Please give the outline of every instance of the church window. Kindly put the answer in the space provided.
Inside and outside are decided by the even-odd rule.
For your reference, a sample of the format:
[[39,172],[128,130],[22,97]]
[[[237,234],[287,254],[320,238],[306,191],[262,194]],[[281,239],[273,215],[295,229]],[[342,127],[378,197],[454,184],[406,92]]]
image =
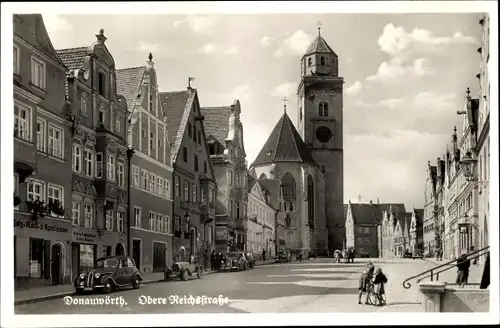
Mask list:
[[296,185],[295,181],[293,177],[290,173],[286,173],[283,177],[281,181],[283,197],[286,200],[294,200],[295,198],[295,189]]
[[319,104],[319,116],[323,117],[327,117],[329,113],[328,112],[328,103],[324,102],[323,102]]
[[312,64],[312,58],[308,58],[308,66],[310,67]]
[[321,65],[324,66],[325,64],[325,58],[323,57],[321,57],[320,60]]

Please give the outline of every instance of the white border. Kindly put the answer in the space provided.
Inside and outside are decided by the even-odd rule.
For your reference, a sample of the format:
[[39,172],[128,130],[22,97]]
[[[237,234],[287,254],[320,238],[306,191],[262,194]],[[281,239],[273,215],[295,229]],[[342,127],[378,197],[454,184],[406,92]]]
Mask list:
[[[319,13],[323,15],[328,12],[343,13],[425,13],[448,12],[462,13],[475,12],[488,12],[490,16],[490,61],[489,76],[492,90],[498,90],[498,55],[497,51],[498,29],[497,1],[439,1],[335,2],[287,2],[285,7],[282,2],[247,2],[185,2],[169,3],[105,2],[99,3],[100,12],[111,12],[117,14],[170,14],[203,13],[207,14],[236,13],[258,14],[267,13]],[[477,313],[458,314],[440,313],[390,313],[367,313],[361,316],[352,314],[314,314],[314,321],[310,315],[294,314],[208,314],[186,315],[179,314],[159,315],[130,315],[122,316],[102,315],[86,315],[84,321],[86,325],[99,327],[114,326],[121,318],[127,325],[140,326],[177,325],[188,326],[229,325],[242,320],[249,325],[312,325],[330,325],[334,323],[353,325],[369,323],[372,325],[399,322],[422,324],[466,324],[499,323],[498,307],[498,279],[491,279],[490,291],[492,313],[483,314]],[[72,315],[20,316],[13,317],[13,290],[12,277],[13,253],[12,244],[13,227],[8,218],[12,217],[12,195],[13,189],[11,173],[13,169],[13,143],[11,137],[5,137],[1,139],[2,206],[1,238],[2,248],[1,264],[2,276],[2,306],[1,310],[2,326],[31,327],[47,326],[60,327],[70,327],[77,321]],[[1,3],[2,56],[7,64],[11,62],[13,54],[10,47],[12,40],[12,13],[50,12],[51,14],[66,13],[84,13],[95,14],[95,4],[62,2],[63,3]],[[490,239],[492,256],[491,277],[499,277],[499,270],[498,206],[492,206],[490,214],[491,235]],[[494,92],[490,95],[492,147],[491,167],[498,167],[498,109],[498,94]],[[1,111],[2,136],[13,136],[13,113],[9,111]],[[13,108],[13,96],[11,87],[3,87],[1,98],[3,108]],[[491,200],[498,199],[498,170],[491,170]],[[2,69],[2,86],[12,85],[12,66],[6,64]],[[498,204],[496,200],[491,204]]]

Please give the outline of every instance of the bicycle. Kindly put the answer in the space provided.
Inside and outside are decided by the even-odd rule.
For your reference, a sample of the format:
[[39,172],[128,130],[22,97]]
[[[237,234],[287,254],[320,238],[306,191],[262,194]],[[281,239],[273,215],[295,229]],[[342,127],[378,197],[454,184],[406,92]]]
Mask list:
[[[374,284],[370,282],[370,283],[367,289],[367,299],[369,304],[372,305],[378,305],[378,296],[379,295],[375,294],[374,288],[375,288]],[[381,295],[381,302],[380,306],[386,305],[386,295],[385,293]]]

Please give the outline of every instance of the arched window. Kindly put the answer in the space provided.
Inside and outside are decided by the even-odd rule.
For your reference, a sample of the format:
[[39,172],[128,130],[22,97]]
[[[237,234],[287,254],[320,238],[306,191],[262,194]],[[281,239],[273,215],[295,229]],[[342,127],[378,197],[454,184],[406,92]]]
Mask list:
[[328,104],[323,102],[319,104],[319,116],[325,117],[328,116]]
[[314,187],[315,189],[313,177],[310,174],[307,179],[307,185],[308,185],[307,189],[308,209],[308,224],[310,229],[313,231],[314,227],[315,217],[314,219],[315,213],[314,208],[315,204],[314,193]]
[[283,198],[286,200],[295,200],[295,185],[296,187],[295,181],[293,177],[290,173],[286,173],[281,180]]
[[308,58],[308,66],[310,67],[312,64],[312,58]]
[[267,177],[265,173],[262,173],[259,178],[259,180],[263,179],[267,179]]
[[320,60],[321,65],[324,66],[325,64],[325,58],[323,57],[321,57]]

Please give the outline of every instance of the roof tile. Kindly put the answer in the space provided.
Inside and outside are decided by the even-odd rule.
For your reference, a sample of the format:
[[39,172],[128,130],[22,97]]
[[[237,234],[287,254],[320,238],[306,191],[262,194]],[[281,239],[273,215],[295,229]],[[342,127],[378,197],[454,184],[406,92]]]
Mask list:
[[205,115],[204,124],[205,130],[207,137],[211,135],[220,143],[225,147],[225,139],[227,138],[229,130],[229,119],[233,110],[233,106],[221,106],[219,107],[202,107],[201,109],[202,115]]
[[71,70],[83,68],[84,64],[84,59],[87,54],[87,47],[78,47],[74,48],[60,49],[55,51],[59,57],[67,68]]
[[143,80],[144,73],[146,68],[145,66],[140,66],[142,67],[137,67],[121,69],[116,70],[117,93],[125,97],[127,102],[128,111],[132,111],[137,97],[140,91],[140,87]]
[[317,53],[330,53],[335,55],[336,56],[335,52],[333,50],[323,38],[323,37],[319,35],[313,42],[309,47],[304,56],[307,55]]

